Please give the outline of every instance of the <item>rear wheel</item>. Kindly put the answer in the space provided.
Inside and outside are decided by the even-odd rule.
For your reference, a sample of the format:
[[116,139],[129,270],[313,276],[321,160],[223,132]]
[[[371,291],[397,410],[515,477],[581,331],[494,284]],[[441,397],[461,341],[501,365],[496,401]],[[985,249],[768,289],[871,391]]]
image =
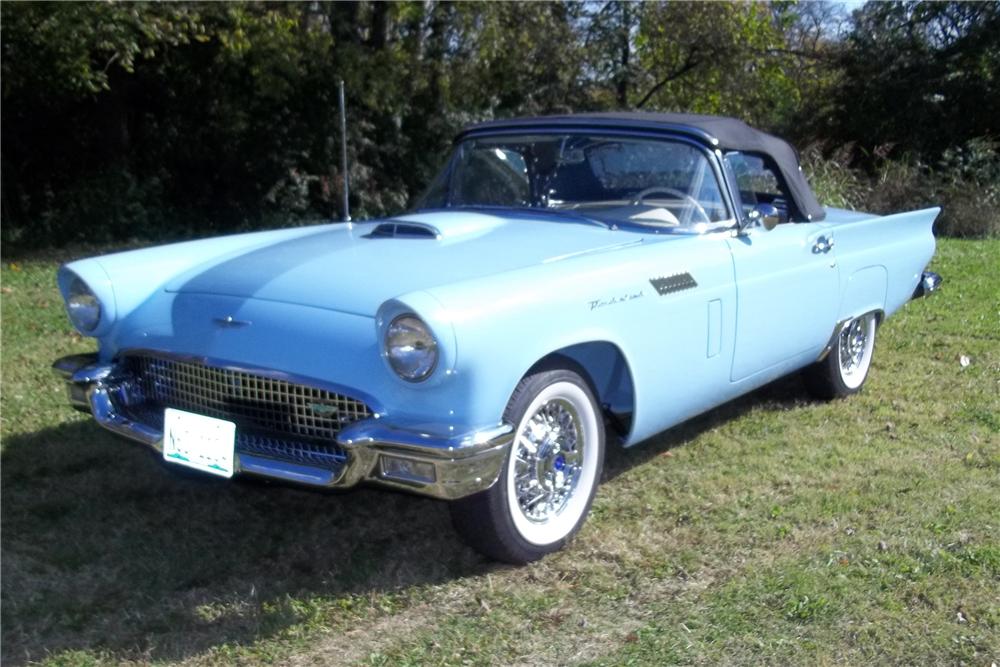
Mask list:
[[516,564],[527,563],[562,548],[583,524],[591,506],[602,471],[605,441],[603,422],[593,392],[578,372],[565,368],[536,372],[524,378],[513,393],[504,415],[506,421],[515,425],[514,439],[498,481],[489,489],[473,496],[451,502],[451,512],[455,528],[471,546],[493,559]]
[[877,323],[877,318],[874,312],[857,317],[846,324],[826,358],[809,369],[807,373],[807,380],[810,390],[819,397],[828,399],[846,396],[858,392],[866,380],[874,351]]

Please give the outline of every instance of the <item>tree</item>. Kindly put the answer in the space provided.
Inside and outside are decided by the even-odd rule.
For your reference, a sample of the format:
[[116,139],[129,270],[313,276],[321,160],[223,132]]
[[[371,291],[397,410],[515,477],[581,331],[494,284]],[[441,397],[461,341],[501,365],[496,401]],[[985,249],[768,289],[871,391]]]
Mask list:
[[637,39],[638,55],[644,75],[637,83],[642,87],[635,104],[638,108],[696,112],[737,116],[757,125],[772,126],[798,104],[798,91],[783,66],[785,14],[763,3],[709,3],[667,2],[644,5]]
[[1000,103],[1000,3],[870,3],[855,15],[857,25],[844,38],[837,30],[844,12],[832,3],[752,2],[724,3],[607,0],[524,3],[460,3],[441,0],[399,2],[61,3],[2,3],[2,197],[4,242],[187,236],[338,215],[342,188],[336,91],[341,78],[347,85],[352,206],[356,218],[395,213],[414,200],[440,165],[459,127],[493,117],[614,109],[690,111],[733,115],[805,143],[816,138],[855,143],[867,152],[886,144],[931,157],[974,136],[996,137]]
[[1000,2],[904,2],[900,3],[868,3],[854,14],[855,25],[841,54],[842,79],[834,94],[836,105],[828,133],[838,142],[855,141],[870,154],[879,146],[893,147],[896,153],[908,152],[933,158],[951,146],[961,145],[973,137],[998,136],[1000,123]]

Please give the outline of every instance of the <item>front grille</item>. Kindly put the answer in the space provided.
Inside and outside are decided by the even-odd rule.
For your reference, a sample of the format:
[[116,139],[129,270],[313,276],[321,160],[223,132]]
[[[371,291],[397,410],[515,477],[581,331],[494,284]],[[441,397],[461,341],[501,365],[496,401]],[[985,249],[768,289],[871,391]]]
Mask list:
[[240,371],[150,356],[129,355],[122,363],[125,378],[118,408],[131,419],[162,430],[164,408],[168,407],[235,422],[237,429],[237,451],[313,465],[335,467],[347,458],[333,440],[345,425],[373,416],[370,410],[362,401],[324,390]]

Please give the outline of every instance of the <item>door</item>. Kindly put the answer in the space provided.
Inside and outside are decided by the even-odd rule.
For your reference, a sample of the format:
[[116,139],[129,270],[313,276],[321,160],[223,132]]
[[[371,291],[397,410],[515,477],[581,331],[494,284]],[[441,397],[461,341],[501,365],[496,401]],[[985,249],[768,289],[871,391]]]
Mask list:
[[731,380],[736,382],[770,369],[780,371],[804,365],[820,353],[832,334],[835,324],[839,278],[832,243],[832,227],[819,223],[782,223],[769,232],[761,227],[750,229],[747,234],[729,239],[734,265],[737,293],[737,325]]
[[783,222],[769,231],[759,225],[744,226],[744,233],[728,240],[733,259],[737,293],[737,322],[731,381],[736,382],[761,374],[758,380],[765,381],[810,362],[822,351],[833,331],[838,306],[839,278],[834,250],[833,226],[814,222],[788,220],[802,217],[796,210],[778,171],[768,157],[742,153],[728,153],[725,163],[737,186],[742,215],[747,216],[759,203],[774,206]]

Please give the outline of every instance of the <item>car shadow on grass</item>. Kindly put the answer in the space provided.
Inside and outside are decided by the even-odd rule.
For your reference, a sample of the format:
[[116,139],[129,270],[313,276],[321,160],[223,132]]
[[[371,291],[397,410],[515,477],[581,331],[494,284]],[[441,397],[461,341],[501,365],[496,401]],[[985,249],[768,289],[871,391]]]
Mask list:
[[[2,593],[3,663],[16,664],[79,648],[106,652],[112,660],[179,660],[219,647],[243,645],[278,636],[297,624],[349,622],[356,604],[365,608],[373,595],[386,594],[488,572],[496,567],[461,543],[451,527],[445,503],[390,491],[362,488],[345,493],[325,493],[257,481],[233,482],[180,472],[147,450],[109,434],[87,419],[5,439],[2,457]],[[781,410],[807,403],[801,381],[794,375],[735,400],[627,450],[610,445],[605,468],[605,482],[758,407]]]
[[114,659],[174,660],[196,655],[217,646],[245,644],[277,635],[296,624],[336,621],[330,614],[348,618],[372,596],[488,571],[493,566],[457,540],[444,503],[398,493],[363,488],[347,493],[323,493],[258,482],[239,482],[177,474],[149,451],[107,433],[89,421],[76,421],[38,432],[5,438],[2,460],[2,591],[3,663],[14,664],[80,648],[109,652]]
[[622,448],[611,440],[606,453],[602,483],[606,483],[629,470],[690,442],[702,434],[733,421],[756,409],[764,409],[770,411],[781,411],[816,403],[817,399],[811,398],[801,373],[795,373],[776,380],[754,391],[739,397],[628,448]]

